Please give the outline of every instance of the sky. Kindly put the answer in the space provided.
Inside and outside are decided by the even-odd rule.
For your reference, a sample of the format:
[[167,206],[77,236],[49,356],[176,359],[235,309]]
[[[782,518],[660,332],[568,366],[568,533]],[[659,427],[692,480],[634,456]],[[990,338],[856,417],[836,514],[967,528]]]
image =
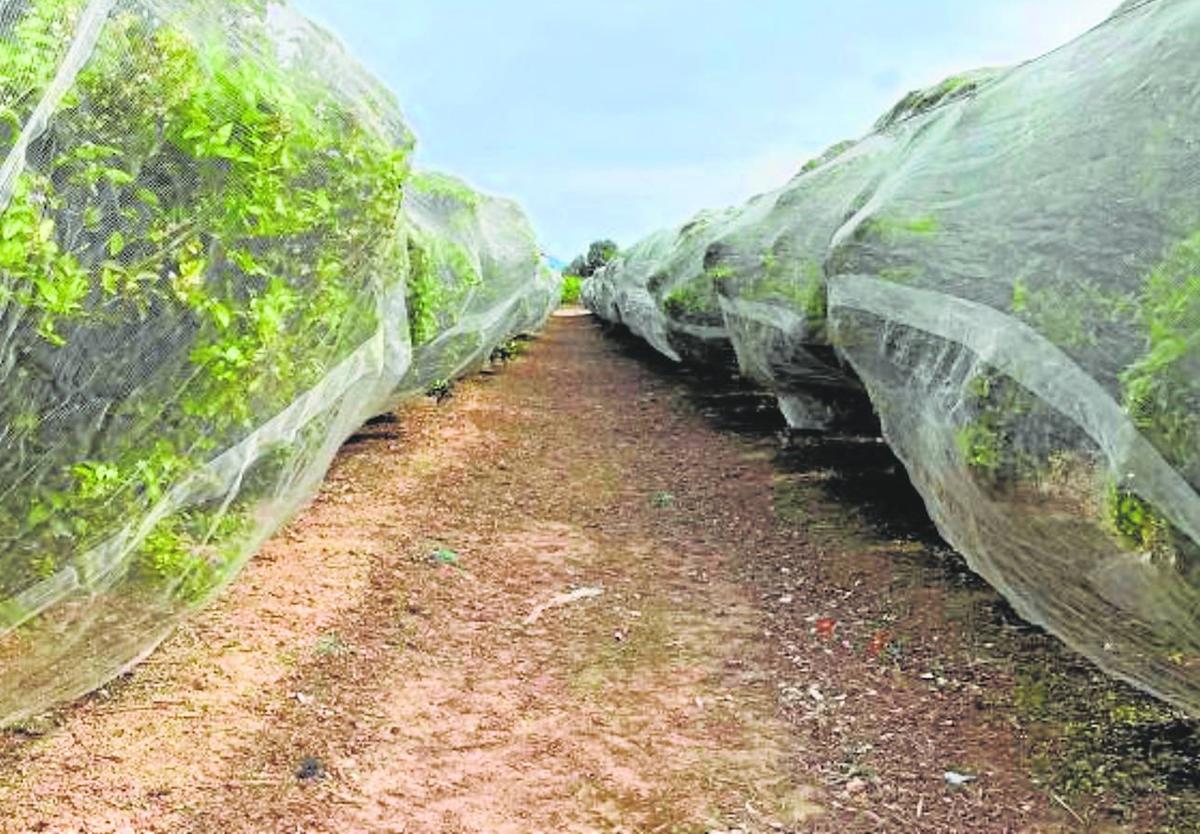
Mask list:
[[700,209],[731,205],[785,183],[804,162],[838,140],[859,136],[904,93],[968,68],[1015,64],[1056,48],[1100,22],[1118,5],[1117,0],[584,0],[294,0],[294,5],[338,34],[356,58],[393,89],[418,140],[416,165],[460,175],[478,189],[518,199],[529,213],[547,253],[568,261],[596,238],[611,238],[626,246],[659,228],[682,222]]

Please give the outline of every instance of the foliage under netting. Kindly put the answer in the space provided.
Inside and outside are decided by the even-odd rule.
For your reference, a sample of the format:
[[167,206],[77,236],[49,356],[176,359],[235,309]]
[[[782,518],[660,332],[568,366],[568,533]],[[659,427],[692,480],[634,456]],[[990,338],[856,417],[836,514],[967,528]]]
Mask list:
[[437,387],[484,364],[498,344],[513,334],[533,332],[541,327],[550,311],[558,304],[562,278],[545,264],[530,224],[516,202],[475,192],[448,175],[420,172],[409,178],[403,208],[409,223],[408,252],[410,267],[408,306],[413,355],[412,366],[398,389],[404,395]]
[[904,98],[864,139],[835,146],[781,188],[744,206],[650,238],[591,280],[584,295],[601,316],[627,324],[669,356],[703,362],[731,347],[743,371],[777,392],[792,424],[807,429],[836,427],[848,392],[865,392],[945,537],[1020,611],[1108,670],[1187,710],[1200,713],[1200,159],[1200,0],[1127,2],[1104,24],[1047,56],[1012,69],[974,72]]
[[[354,64],[332,38],[279,3],[238,0],[0,0],[0,380],[0,724],[100,686],[153,648],[179,619],[221,590],[262,542],[311,495],[345,436],[433,376],[449,379],[511,335],[540,327],[556,299],[556,277],[546,272],[520,210],[455,186],[444,199],[420,177],[407,197],[412,139],[391,96]],[[411,373],[414,340],[423,371]],[[433,344],[446,358],[429,358]]]

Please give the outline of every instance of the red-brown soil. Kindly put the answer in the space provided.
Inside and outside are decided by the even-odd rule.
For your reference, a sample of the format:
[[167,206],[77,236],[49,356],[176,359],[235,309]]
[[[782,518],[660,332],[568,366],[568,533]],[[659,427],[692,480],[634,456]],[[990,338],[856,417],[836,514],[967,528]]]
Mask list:
[[[1019,728],[980,685],[1011,686],[1003,672],[959,679],[964,652],[986,665],[980,649],[947,620],[936,588],[899,583],[889,557],[914,545],[872,534],[869,525],[821,497],[820,474],[780,474],[766,445],[717,429],[700,415],[677,383],[605,338],[592,318],[560,318],[517,360],[460,385],[445,403],[424,400],[365,430],[342,453],[318,499],[259,555],[221,601],[171,638],[146,664],[91,698],[0,739],[0,829],[12,832],[752,832],[1044,832],[1076,830],[1075,813],[1032,782]],[[947,770],[975,777],[962,788],[946,783]],[[781,512],[782,483],[794,505]]]

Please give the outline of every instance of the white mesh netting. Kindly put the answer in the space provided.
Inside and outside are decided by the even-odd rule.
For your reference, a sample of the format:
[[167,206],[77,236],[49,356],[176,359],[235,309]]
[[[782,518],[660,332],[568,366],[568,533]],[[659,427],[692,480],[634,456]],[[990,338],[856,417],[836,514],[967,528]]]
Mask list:
[[409,223],[408,250],[410,266],[408,309],[414,354],[412,366],[398,388],[401,396],[423,391],[478,368],[488,360],[495,347],[513,334],[533,332],[541,327],[561,296],[561,278],[544,263],[531,226],[519,206],[511,201],[476,193],[457,180],[443,174],[419,173],[409,178],[403,208]]
[[[1019,67],[966,74],[906,98],[862,140],[833,148],[784,187],[703,225],[702,242],[676,231],[656,235],[585,286],[585,298],[602,316],[627,324],[672,358],[699,359],[729,341],[744,372],[777,391],[788,420],[802,429],[834,425],[848,402],[839,392],[864,390],[944,535],[1021,612],[1109,671],[1200,715],[1200,168],[1200,1],[1149,0],[1126,3],[1106,22],[1067,46]],[[712,344],[700,354],[690,347],[698,323]]]
[[390,95],[347,58],[336,41],[279,3],[240,0],[0,0],[0,380],[0,541],[0,724],[99,686],[153,648],[181,616],[212,598],[262,542],[310,496],[345,436],[400,397],[475,367],[506,337],[539,327],[557,300],[557,277],[546,269],[519,209],[430,174],[409,178],[410,136]]

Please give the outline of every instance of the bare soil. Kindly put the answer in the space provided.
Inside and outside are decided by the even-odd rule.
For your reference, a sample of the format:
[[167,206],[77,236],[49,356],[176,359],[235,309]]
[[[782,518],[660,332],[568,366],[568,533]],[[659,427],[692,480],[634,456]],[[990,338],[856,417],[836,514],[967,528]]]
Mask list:
[[447,401],[424,400],[366,428],[346,446],[316,502],[265,548],[221,601],[178,632],[145,664],[90,699],[0,736],[0,830],[8,832],[521,832],[982,832],[1151,831],[1173,813],[1169,801],[1125,791],[1116,809],[1110,787],[1069,790],[1056,780],[1065,755],[1045,700],[1057,678],[1029,690],[1027,651],[1058,675],[1067,660],[1041,634],[1004,618],[1000,603],[942,551],[890,456],[871,438],[781,443],[770,410],[752,393],[662,367],[625,342],[606,338],[592,318],[556,318],[528,354],[458,386]]

